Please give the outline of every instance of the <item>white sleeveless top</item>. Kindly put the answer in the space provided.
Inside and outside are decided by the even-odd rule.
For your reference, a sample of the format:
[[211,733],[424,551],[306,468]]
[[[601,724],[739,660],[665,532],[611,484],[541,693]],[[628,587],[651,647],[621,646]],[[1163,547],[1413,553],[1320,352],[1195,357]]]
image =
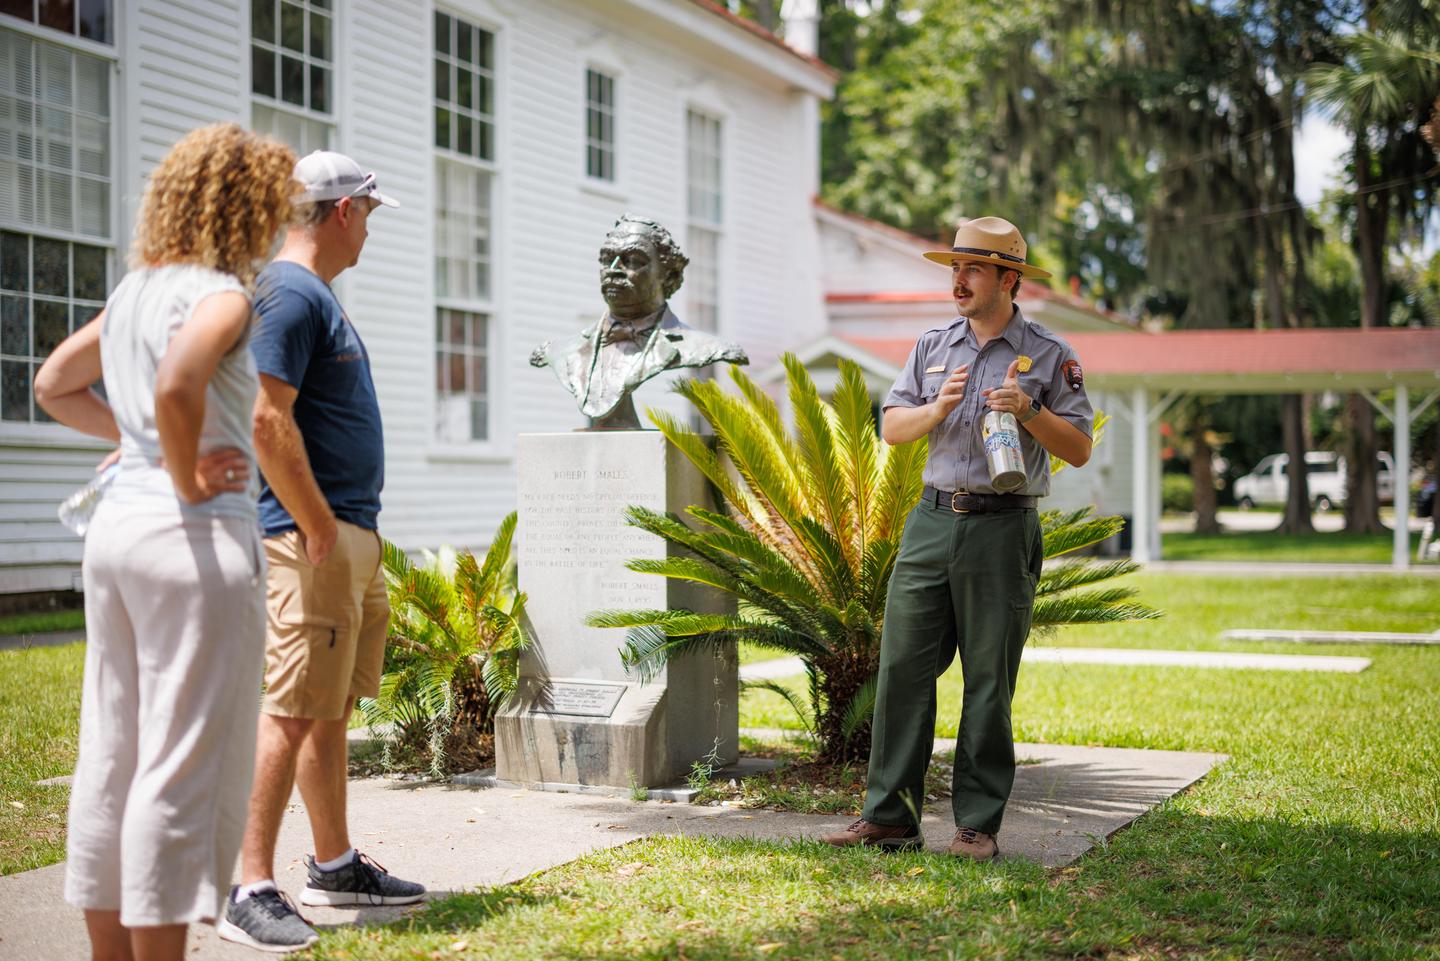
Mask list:
[[106,497],[106,502],[131,510],[255,518],[259,483],[252,442],[252,414],[259,383],[255,363],[248,346],[248,332],[233,349],[223,356],[207,388],[198,455],[226,447],[239,448],[250,463],[248,492],[223,493],[199,505],[186,504],[176,493],[168,472],[160,465],[163,454],[155,419],[154,391],[158,366],[176,332],[188,321],[201,301],[213,294],[232,291],[249,296],[235,276],[197,265],[177,265],[135,270],[124,277],[109,298],[100,338],[103,379],[107,397],[121,434],[120,470]]

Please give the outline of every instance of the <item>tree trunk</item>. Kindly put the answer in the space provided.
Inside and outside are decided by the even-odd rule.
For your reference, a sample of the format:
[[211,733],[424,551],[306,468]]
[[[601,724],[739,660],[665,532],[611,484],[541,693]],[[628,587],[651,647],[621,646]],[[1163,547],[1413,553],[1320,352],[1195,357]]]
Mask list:
[[1206,437],[1208,425],[1203,414],[1198,411],[1192,422],[1190,469],[1193,488],[1196,533],[1215,534],[1221,531],[1217,513],[1218,504],[1212,468],[1213,453]]
[[1349,427],[1345,449],[1347,465],[1345,514],[1345,528],[1347,532],[1372,534],[1386,531],[1379,519],[1379,496],[1376,472],[1377,450],[1373,408],[1361,394],[1351,394],[1347,400],[1346,418]]
[[871,747],[871,723],[862,724],[848,739],[844,736],[843,723],[846,711],[859,690],[875,675],[878,668],[878,654],[856,650],[850,654],[817,659],[816,666],[822,675],[821,690],[825,707],[817,721],[820,744],[819,762],[839,763],[868,759]]
[[1289,456],[1287,469],[1288,483],[1288,493],[1283,519],[1278,530],[1286,533],[1313,533],[1314,529],[1311,517],[1311,510],[1304,456],[1306,449],[1304,423],[1304,404],[1301,396],[1297,394],[1283,396],[1282,415],[1282,432],[1285,449]]

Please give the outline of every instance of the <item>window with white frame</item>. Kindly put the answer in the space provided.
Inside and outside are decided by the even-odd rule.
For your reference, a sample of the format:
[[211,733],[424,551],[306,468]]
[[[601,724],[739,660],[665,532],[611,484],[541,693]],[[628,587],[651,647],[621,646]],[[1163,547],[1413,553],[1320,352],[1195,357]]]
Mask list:
[[5,28],[5,17],[0,16],[0,422],[39,423],[52,420],[33,402],[33,374],[59,342],[98,313],[108,293],[113,252],[112,203],[113,174],[111,85],[112,61],[72,47],[62,34],[109,43],[113,10],[111,3],[22,3],[0,0],[1,13],[57,30],[55,43]]
[[615,128],[616,106],[615,81],[613,77],[595,69],[586,69],[586,175],[591,178],[612,183],[616,180],[616,132]]
[[719,304],[719,266],[723,222],[721,148],[721,123],[720,119],[689,109],[686,116],[687,186],[687,233],[686,252],[690,262],[683,287],[687,293],[686,322],[702,330],[717,331]]
[[490,439],[491,394],[490,337],[493,324],[493,199],[495,187],[495,71],[493,34],[462,19],[435,12],[434,97],[436,172],[435,212],[436,372],[436,438],[446,443],[468,443]]
[[254,129],[275,135],[302,155],[317,149],[328,149],[334,140],[335,84],[335,0],[251,0],[251,59],[252,117]]
[[113,0],[0,0],[0,14],[18,18],[27,22],[107,45],[113,43]]

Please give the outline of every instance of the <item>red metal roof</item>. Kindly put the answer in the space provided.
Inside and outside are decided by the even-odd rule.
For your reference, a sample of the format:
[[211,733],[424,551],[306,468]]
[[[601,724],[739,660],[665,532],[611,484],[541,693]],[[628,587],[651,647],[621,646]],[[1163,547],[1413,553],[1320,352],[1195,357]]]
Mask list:
[[[1087,374],[1155,378],[1170,376],[1272,376],[1319,374],[1368,374],[1431,373],[1440,385],[1440,328],[1372,329],[1348,328],[1320,328],[1296,330],[1205,330],[1160,332],[1070,333],[1063,335],[1079,354]],[[914,343],[914,339],[866,338],[845,335],[843,339],[895,367],[904,364]]]
[[790,46],[782,39],[756,22],[732,13],[725,5],[714,0],[690,0],[696,5],[726,20],[757,37],[781,49],[826,74],[834,82],[841,76],[840,72],[816,57],[805,54]]

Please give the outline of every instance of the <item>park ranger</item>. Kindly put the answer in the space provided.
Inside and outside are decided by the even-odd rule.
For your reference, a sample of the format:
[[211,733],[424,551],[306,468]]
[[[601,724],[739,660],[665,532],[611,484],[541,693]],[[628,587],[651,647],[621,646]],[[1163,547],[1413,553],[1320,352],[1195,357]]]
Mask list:
[[[861,820],[822,840],[836,846],[871,845],[889,849],[917,849],[922,843],[918,822],[936,723],[936,681],[959,652],[964,678],[964,694],[954,766],[952,804],[957,831],[949,852],[982,861],[998,856],[996,839],[1015,774],[1011,704],[1042,561],[1042,537],[1035,503],[1049,491],[1049,455],[1080,467],[1091,455],[1092,415],[1077,354],[1061,338],[1025,317],[1014,301],[1022,277],[1043,278],[1050,274],[1026,262],[1026,244],[1016,227],[1001,218],[984,217],[960,223],[952,250],[925,252],[924,257],[950,267],[958,319],[923,333],[884,403],[882,435],[888,444],[902,444],[928,435],[929,451],[922,499],[909,515],[890,585],[883,631],[866,800]],[[1009,412],[1017,419],[1027,482],[1003,495],[992,487],[981,424],[989,411]]]

